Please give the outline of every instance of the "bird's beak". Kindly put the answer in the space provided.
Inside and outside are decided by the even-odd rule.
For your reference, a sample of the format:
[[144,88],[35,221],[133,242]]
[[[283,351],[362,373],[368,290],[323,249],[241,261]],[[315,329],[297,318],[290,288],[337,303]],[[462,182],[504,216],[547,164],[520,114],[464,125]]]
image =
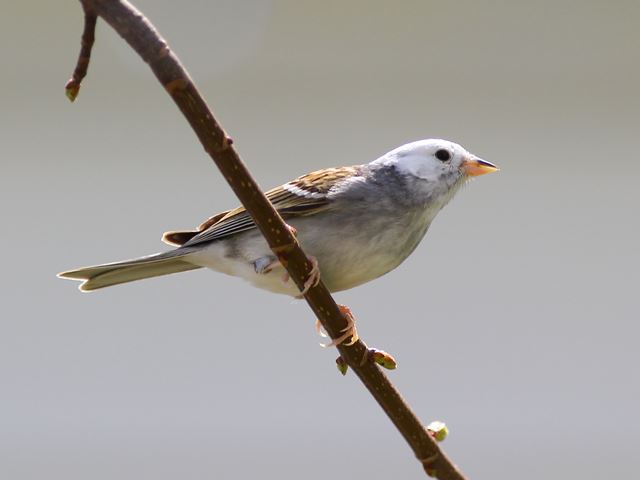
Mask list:
[[472,155],[464,160],[462,163],[461,168],[465,174],[471,177],[482,175],[489,173],[495,172],[499,170],[499,168],[491,163]]

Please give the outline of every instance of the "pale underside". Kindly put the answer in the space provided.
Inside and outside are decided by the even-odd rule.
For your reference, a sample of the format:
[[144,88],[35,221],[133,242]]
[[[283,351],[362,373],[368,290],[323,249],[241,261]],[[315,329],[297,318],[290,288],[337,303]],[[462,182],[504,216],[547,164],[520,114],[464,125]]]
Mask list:
[[[358,181],[358,167],[343,167],[314,172],[267,192],[267,196],[288,224],[296,229],[298,239],[305,252],[318,260],[322,279],[331,291],[345,290],[377,278],[398,266],[416,247],[440,207],[436,206],[418,211],[406,211],[394,216],[391,223],[387,215],[376,216],[366,215],[372,204],[366,202],[345,202],[335,198],[336,188],[340,183]],[[245,209],[241,207],[212,217],[193,231],[168,232],[163,236],[163,241],[192,251],[183,258],[193,264],[247,280],[257,287],[277,293],[292,295],[299,293],[294,283],[286,280],[285,271],[276,259]],[[365,216],[367,224],[362,223]]]

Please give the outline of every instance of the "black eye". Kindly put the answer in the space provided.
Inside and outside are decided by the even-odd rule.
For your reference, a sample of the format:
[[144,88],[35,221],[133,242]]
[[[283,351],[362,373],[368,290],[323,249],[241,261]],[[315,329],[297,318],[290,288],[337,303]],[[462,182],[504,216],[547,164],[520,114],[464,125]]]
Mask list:
[[441,149],[436,151],[435,156],[439,161],[445,162],[451,159],[451,155],[449,151],[445,149]]

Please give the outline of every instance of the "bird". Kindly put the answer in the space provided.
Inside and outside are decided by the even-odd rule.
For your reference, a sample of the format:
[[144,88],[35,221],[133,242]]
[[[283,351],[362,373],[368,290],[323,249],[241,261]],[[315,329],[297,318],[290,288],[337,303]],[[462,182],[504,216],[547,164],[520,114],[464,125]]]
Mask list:
[[[346,290],[378,278],[399,266],[418,246],[437,214],[454,196],[469,179],[499,170],[497,166],[474,155],[457,143],[441,139],[427,139],[411,142],[396,148],[369,163],[359,165],[324,169],[306,174],[268,191],[266,195],[292,230],[314,266],[314,274],[305,285],[303,293],[317,283],[319,276],[331,293]],[[76,269],[58,273],[59,277],[82,281],[78,289],[85,292],[143,279],[204,268],[247,280],[256,287],[276,293],[299,297],[301,293],[268,245],[247,211],[242,206],[216,214],[205,221],[196,229],[166,232],[161,239],[175,249],[134,259]]]

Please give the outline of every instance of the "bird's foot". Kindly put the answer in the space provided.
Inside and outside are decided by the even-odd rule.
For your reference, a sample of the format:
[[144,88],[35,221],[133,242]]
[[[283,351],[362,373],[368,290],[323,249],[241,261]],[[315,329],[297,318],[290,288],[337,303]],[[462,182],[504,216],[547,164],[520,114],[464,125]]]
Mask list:
[[267,256],[261,257],[252,262],[254,269],[256,273],[261,275],[265,275],[271,272],[276,267],[280,266],[279,260],[273,256],[269,255]]
[[[351,346],[357,342],[359,338],[355,325],[355,318],[348,306],[338,304],[338,306],[342,314],[347,322],[347,326],[341,330],[342,335],[334,339],[329,343],[320,345],[324,348],[341,345]],[[392,370],[397,368],[397,363],[394,357],[388,353],[382,350],[374,348],[367,348],[367,349],[359,365],[364,365],[367,361],[371,361],[388,370]],[[336,360],[336,365],[341,374],[345,376],[348,370],[348,365],[345,359],[340,355]],[[316,319],[315,325],[316,331],[323,338],[329,337],[324,331],[321,322]],[[349,342],[345,342],[350,338]]]
[[304,297],[309,290],[314,287],[317,286],[320,281],[320,272],[317,259],[312,256],[307,256],[308,261],[311,263],[311,270],[307,278],[304,283],[304,288],[296,298],[300,299]]
[[[339,337],[334,339],[328,344],[319,344],[324,348],[326,348],[341,345],[351,346],[357,342],[359,338],[355,325],[355,319],[350,309],[346,306],[342,305],[338,305],[340,311],[347,322],[347,326],[339,332],[343,333]],[[319,335],[326,338],[328,336],[322,330],[322,325],[319,320],[316,320],[316,330]],[[345,341],[350,338],[352,339],[347,342]]]
[[[300,299],[304,297],[309,290],[317,285],[320,281],[320,273],[317,259],[312,256],[306,256],[311,265],[311,270],[306,280],[305,279],[303,290],[294,298]],[[290,225],[285,223],[286,227],[295,238],[297,238],[297,229]],[[291,279],[289,274],[285,269],[282,279],[283,283],[286,283]]]

